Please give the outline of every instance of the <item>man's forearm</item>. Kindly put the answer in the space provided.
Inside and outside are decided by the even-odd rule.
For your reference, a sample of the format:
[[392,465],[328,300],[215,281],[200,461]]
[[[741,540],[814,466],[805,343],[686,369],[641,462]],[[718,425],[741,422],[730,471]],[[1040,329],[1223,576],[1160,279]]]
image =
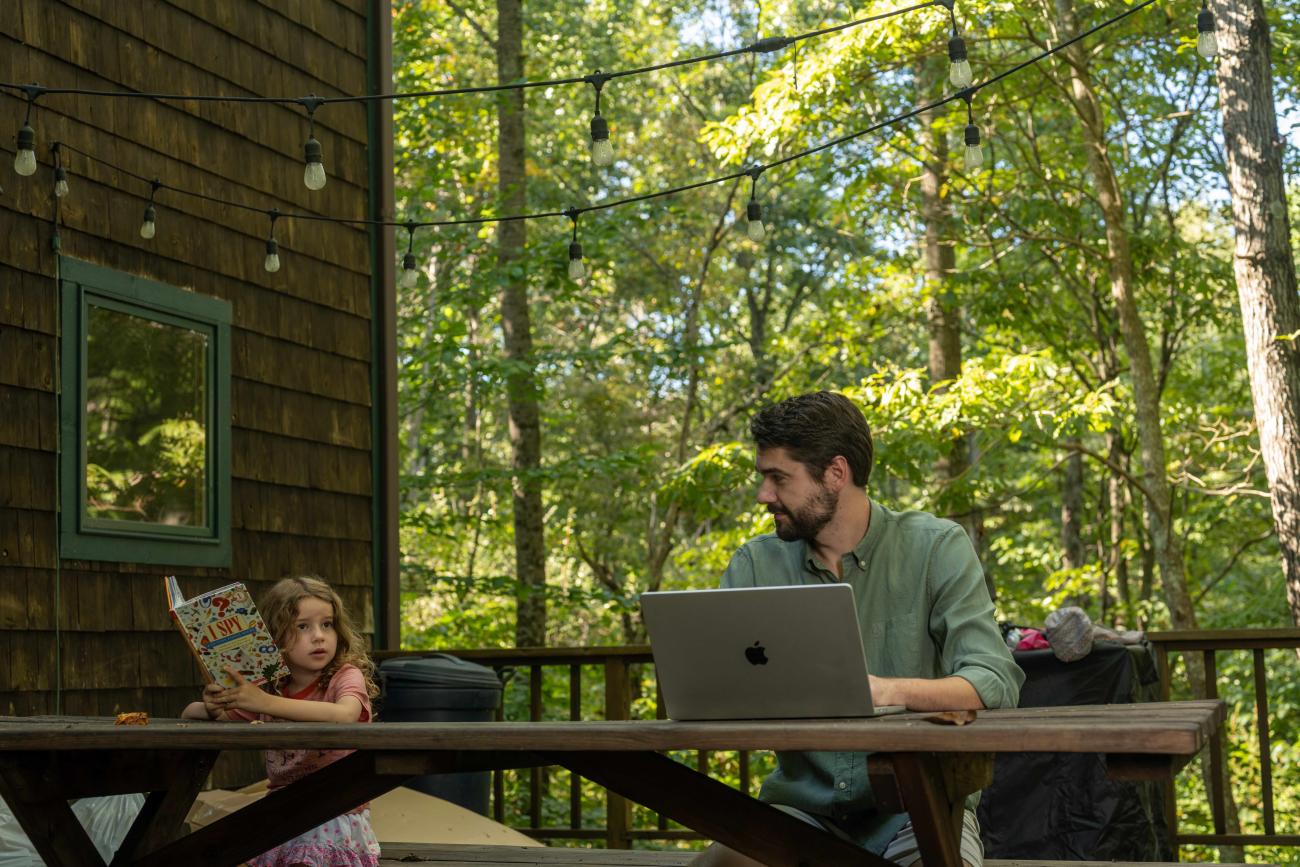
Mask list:
[[958,675],[939,679],[899,678],[887,678],[870,675],[873,704],[879,705],[902,705],[913,711],[977,710],[984,709],[984,704],[970,682]]

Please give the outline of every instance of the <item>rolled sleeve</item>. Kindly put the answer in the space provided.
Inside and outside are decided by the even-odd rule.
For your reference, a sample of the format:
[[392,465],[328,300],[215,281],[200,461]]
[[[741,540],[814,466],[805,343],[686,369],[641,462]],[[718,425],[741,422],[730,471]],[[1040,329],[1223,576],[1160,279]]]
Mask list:
[[978,559],[967,535],[960,526],[952,526],[935,545],[927,577],[930,587],[931,604],[929,630],[941,652],[941,665],[946,674],[962,677],[972,685],[986,708],[1016,707],[1024,676],[1001,637]]

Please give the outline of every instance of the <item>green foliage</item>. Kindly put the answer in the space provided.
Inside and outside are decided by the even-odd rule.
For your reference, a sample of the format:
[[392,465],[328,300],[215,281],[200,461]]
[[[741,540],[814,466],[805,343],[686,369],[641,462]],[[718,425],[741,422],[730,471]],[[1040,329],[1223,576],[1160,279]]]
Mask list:
[[[982,559],[997,589],[1000,618],[1035,626],[1062,603],[1082,604],[1099,623],[1161,629],[1170,623],[1147,528],[1129,365],[1111,292],[1107,235],[1061,58],[1015,73],[977,96],[974,109],[989,154],[981,171],[960,168],[964,105],[939,110],[931,142],[918,117],[764,174],[756,187],[770,235],[760,247],[743,237],[749,180],[584,215],[580,234],[592,276],[579,285],[564,277],[568,220],[530,220],[525,261],[498,267],[493,225],[418,232],[414,244],[427,279],[399,295],[404,645],[422,647],[511,644],[514,593],[512,463],[498,294],[505,280],[527,281],[542,414],[550,643],[598,645],[641,641],[635,597],[645,589],[712,586],[742,541],[771,528],[755,502],[747,419],[759,404],[816,388],[843,390],[864,409],[878,442],[870,494],[892,507],[941,511],[965,502],[983,529]],[[1087,43],[1135,264],[1134,289],[1156,368],[1175,527],[1185,546],[1188,589],[1203,627],[1279,626],[1289,621],[1257,439],[1232,271],[1233,244],[1212,73],[1190,50],[1195,12],[1153,6]],[[613,80],[602,94],[617,162],[602,172],[585,157],[590,88],[550,88],[527,92],[528,207],[548,211],[639,195],[786,156],[946,95],[946,13],[938,7],[796,44],[785,51]],[[761,34],[794,33],[885,10],[887,5],[685,3],[674,7],[598,2],[575,8],[543,1],[526,5],[529,78],[577,75],[736,47]],[[422,218],[472,218],[496,214],[495,106],[490,96],[396,102],[398,211]],[[396,0],[393,14],[397,89],[493,83],[492,4]],[[995,75],[1058,40],[1052,7],[987,1],[958,8],[979,79]],[[1270,682],[1278,811],[1296,804],[1294,743],[1300,740],[1294,656],[1279,655]],[[1249,676],[1225,661],[1223,693],[1232,703],[1233,765],[1246,824],[1256,826],[1257,747],[1250,744]],[[954,249],[955,267],[938,282],[926,277],[920,175],[937,164],[950,214],[937,231]],[[962,373],[943,383],[930,379],[927,313],[939,301],[960,312]],[[1281,3],[1270,6],[1279,93],[1295,90],[1300,15]],[[1062,509],[1068,489],[1078,494],[1078,563],[1066,560]],[[946,479],[935,466],[960,440],[971,461],[961,476]],[[1203,822],[1192,776],[1185,772],[1180,807],[1188,824]],[[1076,4],[1084,28],[1121,7]],[[546,811],[567,798],[564,779],[554,778]],[[567,707],[563,683],[547,683],[547,695]],[[1294,123],[1294,104],[1282,103],[1283,129]],[[1283,153],[1293,177],[1300,148]],[[583,789],[594,817],[604,801]]]

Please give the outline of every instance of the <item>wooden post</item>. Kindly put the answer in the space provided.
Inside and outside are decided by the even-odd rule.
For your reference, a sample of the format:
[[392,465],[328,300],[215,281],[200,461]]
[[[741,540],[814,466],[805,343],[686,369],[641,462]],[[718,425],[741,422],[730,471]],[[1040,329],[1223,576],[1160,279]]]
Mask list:
[[[495,769],[492,775],[493,794],[492,792],[493,806],[492,810],[494,820],[501,824],[505,823],[504,771],[500,769]],[[502,699],[495,712],[494,719],[498,722],[504,721],[505,698],[503,693]]]
[[[581,664],[575,663],[569,666],[570,707],[569,719],[578,722],[581,718]],[[579,830],[582,826],[581,779],[579,775],[570,771],[570,828]]]
[[1271,767],[1269,717],[1264,650],[1257,648],[1253,650],[1254,678],[1257,722],[1261,767],[1262,809],[1265,834],[1272,835],[1276,833],[1275,827]]
[[[1211,735],[1210,748],[1211,771],[1210,778],[1210,793],[1212,814],[1216,835],[1226,835],[1225,800],[1223,766],[1223,727],[1221,726]],[[1211,649],[1203,651],[1205,674],[1205,699],[1217,699],[1217,671],[1215,651]]]
[[[1176,806],[1176,788],[1175,783],[1176,775],[1172,774],[1160,783],[1164,798],[1163,811],[1166,827],[1173,856],[1177,860],[1179,855],[1178,828],[1178,816]],[[1162,643],[1155,643],[1160,690],[1160,701],[1170,701],[1171,685],[1171,672],[1168,648]]]
[[[542,827],[542,800],[544,796],[544,767],[533,767],[530,772],[530,794],[529,803],[530,827],[535,829]],[[543,667],[539,664],[535,664],[530,667],[529,689],[530,693],[530,708],[529,717],[530,721],[540,721],[542,717],[542,689]]]
[[[608,658],[605,665],[605,715],[607,720],[629,720],[631,698],[627,664],[622,658]],[[610,849],[629,849],[631,842],[629,834],[631,823],[631,805],[624,796],[607,789],[606,847]]]

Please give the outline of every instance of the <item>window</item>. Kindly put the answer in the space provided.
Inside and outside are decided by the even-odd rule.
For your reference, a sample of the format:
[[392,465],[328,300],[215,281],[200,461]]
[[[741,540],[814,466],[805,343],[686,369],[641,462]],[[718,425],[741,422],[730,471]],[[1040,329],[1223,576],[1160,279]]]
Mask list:
[[60,548],[63,558],[222,567],[230,564],[229,443],[229,303],[76,260],[60,259],[63,319]]

